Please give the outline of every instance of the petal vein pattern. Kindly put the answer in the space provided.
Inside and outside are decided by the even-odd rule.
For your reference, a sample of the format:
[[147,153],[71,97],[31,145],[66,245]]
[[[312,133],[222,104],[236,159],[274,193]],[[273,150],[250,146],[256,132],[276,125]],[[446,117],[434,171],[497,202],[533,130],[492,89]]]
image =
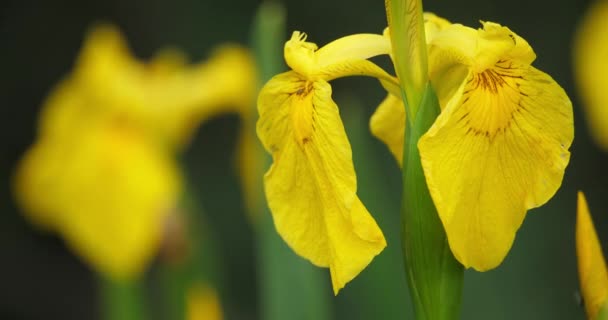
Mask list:
[[335,293],[362,271],[386,245],[383,234],[372,217],[356,195],[356,179],[350,146],[340,118],[337,106],[331,98],[331,86],[324,80],[308,81],[296,72],[291,71],[276,76],[267,83],[261,92],[258,101],[259,120],[257,126],[257,132],[264,146],[273,156],[273,165],[265,176],[265,189],[268,202],[278,232],[294,251],[318,266],[329,267]]
[[[548,201],[559,188],[570,154],[568,150],[573,138],[572,105],[564,91],[551,77],[529,65],[534,58],[534,54],[527,43],[508,29],[492,23],[485,23],[483,30],[456,33],[466,27],[454,24],[454,30],[448,30],[448,36],[438,34],[430,45],[431,71],[435,76],[433,83],[438,89],[443,110],[432,127],[420,140],[418,145],[428,186],[447,234],[450,246],[455,256],[463,265],[482,271],[494,268],[501,263],[509,250],[528,209],[537,207]],[[474,43],[477,51],[470,48],[459,49],[458,43]],[[457,89],[445,89],[454,86],[453,79],[462,79]],[[465,77],[461,76],[464,64],[469,70]],[[442,92],[450,92],[450,96],[441,96]],[[436,79],[452,79],[448,83]],[[450,56],[456,57],[450,66]],[[444,60],[434,62],[433,57]]]

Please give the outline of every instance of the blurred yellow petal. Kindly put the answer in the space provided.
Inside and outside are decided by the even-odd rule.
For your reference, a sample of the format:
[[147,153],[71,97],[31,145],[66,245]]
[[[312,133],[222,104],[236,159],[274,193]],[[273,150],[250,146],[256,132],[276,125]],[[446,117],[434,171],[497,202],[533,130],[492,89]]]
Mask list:
[[41,111],[37,141],[24,157],[15,174],[15,192],[20,205],[33,222],[62,234],[70,246],[98,271],[114,277],[135,277],[144,269],[157,251],[166,216],[175,206],[180,194],[181,180],[175,159],[177,147],[183,146],[196,127],[204,120],[220,112],[236,112],[248,120],[255,115],[249,107],[255,93],[255,70],[248,50],[235,46],[225,46],[217,50],[207,62],[189,66],[180,51],[164,50],[148,63],[142,63],[132,57],[118,30],[109,25],[95,27],[85,41],[74,71],[52,91]]
[[576,244],[580,285],[587,314],[588,319],[595,319],[600,309],[608,300],[608,274],[606,269],[606,265],[602,251],[587,204],[584,194],[579,191],[578,196],[578,202],[576,232]]
[[583,104],[583,108],[592,135],[595,140],[604,150],[608,150],[608,93],[605,88],[608,81],[608,44],[606,36],[608,32],[608,1],[593,1],[576,33],[574,49],[574,71]]
[[70,151],[65,149],[58,152],[53,144],[41,142],[36,142],[25,154],[17,167],[14,179],[14,190],[17,201],[19,205],[32,223],[44,229],[53,229],[57,220],[57,215],[60,214],[56,209],[62,196],[61,191],[56,184],[56,180],[63,165],[63,160],[62,155]]
[[[568,150],[573,138],[573,124],[571,103],[564,91],[550,76],[529,65],[535,56],[527,43],[507,28],[487,22],[483,29],[475,30],[458,25],[448,27],[435,37],[429,47],[431,71],[453,81],[433,81],[442,102],[447,104],[433,126],[420,140],[418,145],[428,186],[446,231],[452,252],[463,265],[482,271],[491,269],[500,264],[508,252],[528,209],[537,207],[548,201],[559,188],[570,155]],[[456,81],[462,74],[462,65],[469,69],[460,82]],[[441,93],[453,92],[453,96],[441,97]]]
[[187,311],[186,320],[223,320],[223,314],[218,296],[215,290],[210,287],[200,284],[196,284],[190,288],[187,293]]
[[148,63],[143,63],[132,57],[119,31],[110,26],[103,25],[92,29],[84,44],[72,77],[83,93],[101,109],[114,114],[120,114],[134,121],[171,145],[180,147],[188,143],[191,135],[201,122],[220,113],[234,112],[252,114],[249,107],[254,99],[256,84],[256,78],[253,60],[247,49],[234,45],[224,45],[214,51],[209,60],[195,65],[189,65],[185,56],[177,50],[164,50]]
[[102,124],[88,132],[79,132],[83,137],[80,142],[70,154],[64,155],[63,168],[55,183],[60,188],[65,190],[71,201],[64,201],[57,210],[62,212],[58,226],[68,242],[78,253],[92,263],[98,271],[117,277],[132,277],[140,273],[153,257],[157,251],[165,218],[176,205],[179,194],[180,178],[176,167],[169,154],[146,141],[147,138],[140,133],[118,123]]
[[278,232],[294,251],[318,266],[329,267],[335,293],[362,271],[386,245],[382,232],[356,195],[357,186],[350,147],[336,105],[331,98],[331,87],[324,80],[310,81],[292,71],[275,76],[263,88],[258,99],[258,109],[260,116],[257,126],[258,135],[264,146],[272,155],[274,163],[265,176],[265,189],[268,202]]
[[390,151],[400,165],[402,164],[405,129],[406,114],[402,99],[389,93],[387,96],[378,107],[370,119],[370,129],[373,135],[375,136],[387,145]]

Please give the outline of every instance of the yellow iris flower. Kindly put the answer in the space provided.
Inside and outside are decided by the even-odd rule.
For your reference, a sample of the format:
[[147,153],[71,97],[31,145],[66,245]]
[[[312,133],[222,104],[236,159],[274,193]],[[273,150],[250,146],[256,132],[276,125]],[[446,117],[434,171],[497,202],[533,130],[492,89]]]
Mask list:
[[578,261],[578,266],[580,285],[588,319],[597,319],[599,313],[608,301],[608,274],[602,250],[593,223],[584,194],[579,191],[578,196],[577,225],[576,223],[576,246]]
[[[483,28],[476,30],[426,14],[425,24],[429,64],[429,77],[438,95],[442,112],[428,132],[420,139],[418,146],[429,190],[445,229],[452,252],[463,265],[481,271],[492,269],[501,263],[509,250],[528,209],[537,207],[548,201],[560,186],[570,155],[568,150],[573,139],[573,123],[571,102],[561,87],[548,75],[531,66],[535,54],[525,40],[507,28],[491,22],[483,22]],[[401,161],[405,113],[401,100],[389,95],[374,114],[370,123],[372,132],[388,145],[397,160]]]
[[225,47],[217,51],[208,62],[195,65],[186,65],[182,56],[177,51],[164,51],[147,64],[133,58],[119,32],[111,26],[99,26],[89,34],[72,73],[57,86],[46,101],[41,111],[37,141],[27,152],[18,167],[15,179],[15,192],[19,203],[30,220],[41,227],[61,233],[69,245],[98,271],[113,277],[133,277],[141,272],[156,252],[162,237],[165,219],[175,209],[181,190],[181,179],[175,157],[177,151],[186,145],[191,133],[202,120],[218,112],[245,110],[252,98],[255,86],[253,65],[246,51],[236,47]]
[[359,274],[386,245],[383,234],[370,214],[356,195],[357,185],[350,146],[337,107],[331,96],[332,91],[328,81],[340,77],[352,75],[369,75],[394,83],[393,78],[366,58],[388,53],[390,49],[389,41],[380,35],[364,34],[341,38],[319,49],[315,44],[306,41],[306,35],[296,31],[285,45],[284,52],[287,63],[294,70],[274,76],[262,89],[258,98],[258,109],[260,117],[257,124],[257,133],[265,149],[272,154],[273,164],[265,176],[265,191],[277,231],[294,251],[318,266],[329,267],[335,294],[349,281]]
[[594,1],[580,25],[576,34],[574,49],[574,71],[581,96],[586,117],[589,124],[589,129],[599,146],[608,151],[608,95],[605,84],[608,83],[608,49],[608,44],[606,37],[608,33],[608,1]]
[[[463,265],[482,271],[491,269],[500,264],[508,252],[528,209],[540,206],[549,200],[559,187],[570,155],[568,150],[573,139],[572,104],[563,90],[551,77],[531,66],[535,55],[528,43],[509,29],[493,22],[483,22],[483,27],[477,30],[447,21],[431,14],[424,14],[429,77],[440,101],[442,112],[432,127],[420,140],[418,146],[429,190],[444,226],[452,252]],[[364,75],[378,78],[389,93],[370,121],[371,132],[387,144],[397,160],[401,162],[405,129],[405,112],[400,92],[391,76],[366,59],[381,54],[392,54],[387,30],[383,35],[354,35],[339,39],[319,49],[297,31],[285,45],[285,58],[292,71],[277,75],[264,86],[258,98],[259,119],[257,132],[265,148],[272,154],[274,162],[265,177],[265,191],[277,230],[294,251],[317,265],[330,268],[335,293],[360,272],[385,245],[381,232],[356,195],[356,179],[352,164],[350,147],[327,81],[343,76]]]

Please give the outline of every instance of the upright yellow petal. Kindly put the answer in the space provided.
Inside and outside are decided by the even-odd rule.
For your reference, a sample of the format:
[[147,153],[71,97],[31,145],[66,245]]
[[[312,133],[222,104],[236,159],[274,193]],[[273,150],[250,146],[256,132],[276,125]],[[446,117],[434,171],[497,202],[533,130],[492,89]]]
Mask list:
[[600,309],[608,300],[608,275],[604,258],[602,251],[591,217],[584,194],[579,191],[578,196],[577,222],[576,229],[576,244],[580,285],[587,314],[589,319],[595,319]]
[[210,287],[200,284],[196,284],[187,291],[187,301],[186,320],[223,320],[223,314],[217,293]]
[[[564,91],[550,76],[529,65],[535,56],[527,43],[508,29],[493,23],[484,23],[484,28],[476,31],[459,25],[450,26],[435,37],[430,45],[431,73],[437,76],[433,81],[442,102],[446,104],[433,126],[420,140],[418,145],[428,186],[446,231],[452,252],[463,265],[482,271],[491,269],[500,264],[508,252],[528,209],[537,207],[548,201],[560,186],[564,172],[569,160],[569,148],[573,139],[573,124],[571,103]],[[441,97],[449,91],[455,94]],[[437,81],[437,79],[451,79],[451,81]]]
[[593,137],[603,150],[608,150],[608,93],[605,88],[608,81],[608,43],[606,35],[608,34],[608,1],[599,0],[593,2],[580,25],[576,34],[574,49],[574,72],[583,103],[583,109]]
[[294,251],[318,266],[329,267],[335,293],[362,271],[386,245],[383,234],[356,194],[357,187],[350,146],[340,119],[337,107],[331,98],[331,87],[323,80],[309,81],[293,71],[274,76],[263,88],[258,99],[258,109],[260,116],[257,126],[258,135],[264,146],[272,155],[274,163],[265,176],[265,187],[267,199],[278,232]]

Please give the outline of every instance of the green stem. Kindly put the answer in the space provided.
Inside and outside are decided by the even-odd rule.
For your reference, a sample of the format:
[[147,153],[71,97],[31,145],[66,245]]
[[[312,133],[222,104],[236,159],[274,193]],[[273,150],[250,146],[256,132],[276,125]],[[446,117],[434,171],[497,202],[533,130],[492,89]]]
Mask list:
[[446,235],[429,192],[424,175],[417,146],[418,140],[430,127],[439,113],[439,104],[431,85],[427,85],[422,101],[418,116],[413,120],[413,126],[406,127],[406,138],[403,163],[403,200],[402,207],[403,229],[402,240],[408,281],[415,307],[416,319],[421,320],[459,319],[463,279],[463,266],[453,257],[447,242]]
[[147,319],[145,312],[145,297],[142,283],[136,280],[115,280],[101,275],[99,278],[102,303],[103,317],[104,320],[140,320]]

